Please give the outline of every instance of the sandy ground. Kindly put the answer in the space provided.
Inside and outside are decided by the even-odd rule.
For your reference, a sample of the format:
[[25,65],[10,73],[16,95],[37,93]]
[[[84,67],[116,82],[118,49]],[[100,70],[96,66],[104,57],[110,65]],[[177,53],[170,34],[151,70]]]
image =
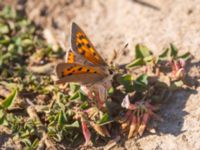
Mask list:
[[[63,0],[53,1],[49,0],[30,0],[29,2],[28,0],[25,8],[30,19],[44,28],[44,32],[50,43],[55,43],[59,40],[69,36],[69,30],[71,22],[74,21],[82,27],[96,47],[98,51],[100,51],[105,58],[109,59],[115,49],[120,54],[115,63],[121,64],[131,61],[134,55],[134,46],[138,43],[143,43],[149,46],[155,54],[159,54],[164,46],[165,47],[172,42],[183,52],[190,51],[195,57],[195,59],[190,67],[188,71],[191,76],[196,77],[196,82],[199,82],[200,70],[200,49],[200,18],[200,0],[146,0],[144,1],[134,0]],[[116,149],[139,149],[150,150],[148,149],[165,150],[192,149],[196,150],[200,149],[200,109],[199,105],[200,101],[200,87],[194,90],[190,90],[180,91],[175,94],[168,103],[164,104],[160,114],[164,120],[164,122],[158,124],[156,135],[146,132],[144,136],[138,139],[132,139],[127,141],[123,144],[118,146]],[[128,42],[128,47],[122,52],[123,47]],[[49,35],[54,35],[51,39]]]

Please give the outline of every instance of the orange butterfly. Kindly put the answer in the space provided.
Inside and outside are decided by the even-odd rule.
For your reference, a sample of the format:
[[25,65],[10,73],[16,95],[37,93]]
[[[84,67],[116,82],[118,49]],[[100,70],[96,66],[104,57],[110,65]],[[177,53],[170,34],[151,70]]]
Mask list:
[[61,63],[59,63],[56,67],[56,73],[59,79],[56,83],[74,82],[81,83],[79,84],[86,85],[92,85],[103,80],[108,77],[112,74],[112,72],[109,68],[109,67],[104,60],[95,49],[94,47],[86,35],[78,25],[74,23],[72,23],[71,35],[70,42],[70,47],[71,47],[68,51],[66,55],[67,56],[66,58],[67,62]]

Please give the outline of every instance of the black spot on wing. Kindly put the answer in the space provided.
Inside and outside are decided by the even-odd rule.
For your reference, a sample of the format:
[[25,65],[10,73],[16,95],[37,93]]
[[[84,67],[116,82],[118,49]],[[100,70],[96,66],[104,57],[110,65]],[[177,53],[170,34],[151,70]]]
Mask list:
[[79,53],[82,55],[85,55],[85,50],[83,50]]
[[96,56],[97,55],[94,51],[93,54],[93,56]]
[[82,67],[78,68],[78,71],[81,71],[82,69]]
[[91,48],[91,45],[88,43],[86,44],[87,48]]
[[71,69],[71,67],[66,70],[70,71]]
[[78,43],[77,47],[80,48],[82,47],[82,44],[80,43]]
[[79,38],[81,40],[85,37],[82,35],[80,35]]

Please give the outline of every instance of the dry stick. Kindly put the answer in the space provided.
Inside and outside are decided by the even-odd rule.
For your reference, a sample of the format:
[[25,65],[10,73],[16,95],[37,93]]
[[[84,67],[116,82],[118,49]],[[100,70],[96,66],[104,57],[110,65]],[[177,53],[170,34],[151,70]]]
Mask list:
[[137,124],[137,120],[135,115],[132,115],[130,128],[129,131],[128,135],[128,139],[132,138],[134,134],[135,129],[136,131]]
[[37,150],[45,149],[44,148],[44,144],[46,145],[47,149],[55,150],[57,149],[56,147],[48,136],[46,132],[45,127],[41,122],[39,116],[38,116],[35,108],[32,104],[32,106],[28,106],[27,111],[27,112],[32,120],[34,120],[38,122],[38,126],[37,126],[39,130],[39,131],[43,134],[39,136],[41,136],[41,141],[39,143]]
[[101,125],[95,124],[95,123],[91,121],[90,124],[97,133],[102,136],[105,137],[107,136],[107,134],[103,127],[99,126]]

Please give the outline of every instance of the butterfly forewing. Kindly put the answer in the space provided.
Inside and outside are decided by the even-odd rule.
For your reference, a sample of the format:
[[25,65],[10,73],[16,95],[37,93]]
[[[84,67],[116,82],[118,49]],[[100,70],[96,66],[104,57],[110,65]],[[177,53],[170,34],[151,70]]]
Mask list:
[[71,47],[74,52],[80,55],[90,62],[95,65],[99,65],[106,66],[106,64],[102,57],[99,54],[95,49],[91,42],[89,40],[86,35],[80,28],[77,24],[73,23],[72,23],[71,40]]
[[64,62],[69,63],[75,63],[85,65],[94,66],[91,64],[92,63],[88,61],[81,56],[75,53],[70,49],[66,52],[66,58],[65,59],[66,61]]

